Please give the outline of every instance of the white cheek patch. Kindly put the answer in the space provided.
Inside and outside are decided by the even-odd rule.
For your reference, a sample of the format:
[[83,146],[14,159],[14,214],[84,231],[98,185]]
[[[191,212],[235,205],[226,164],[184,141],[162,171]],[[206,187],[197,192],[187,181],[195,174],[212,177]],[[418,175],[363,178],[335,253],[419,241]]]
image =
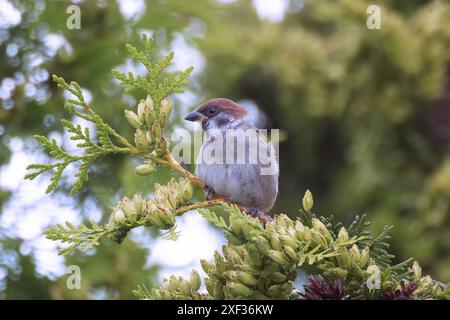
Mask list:
[[208,130],[213,129],[224,129],[234,121],[234,117],[228,114],[222,113],[222,112],[211,118],[208,122]]

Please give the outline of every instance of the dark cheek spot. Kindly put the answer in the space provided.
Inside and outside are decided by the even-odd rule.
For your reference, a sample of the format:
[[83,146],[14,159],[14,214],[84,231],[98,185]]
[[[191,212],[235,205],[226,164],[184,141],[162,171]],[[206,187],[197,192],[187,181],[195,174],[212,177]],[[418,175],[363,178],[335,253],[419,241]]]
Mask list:
[[202,128],[205,132],[207,130],[209,125],[209,121],[207,120],[208,121],[203,121],[202,124]]
[[218,126],[222,126],[226,125],[230,122],[229,119],[225,118],[220,118],[216,120],[218,121],[217,122]]

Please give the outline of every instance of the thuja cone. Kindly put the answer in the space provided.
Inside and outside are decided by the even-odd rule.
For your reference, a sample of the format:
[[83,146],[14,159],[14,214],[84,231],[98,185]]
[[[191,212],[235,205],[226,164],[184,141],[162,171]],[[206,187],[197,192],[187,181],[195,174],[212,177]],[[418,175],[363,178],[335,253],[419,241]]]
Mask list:
[[341,279],[338,279],[334,281],[328,281],[324,279],[321,275],[309,275],[307,281],[304,286],[304,293],[299,294],[302,300],[347,300],[351,297],[347,294],[345,292]]

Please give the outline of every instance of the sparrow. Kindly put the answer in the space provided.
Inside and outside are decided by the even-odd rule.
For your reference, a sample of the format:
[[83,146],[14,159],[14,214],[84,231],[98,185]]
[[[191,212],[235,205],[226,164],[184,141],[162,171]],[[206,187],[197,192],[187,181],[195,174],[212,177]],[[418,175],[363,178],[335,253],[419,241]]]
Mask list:
[[[205,194],[207,199],[222,198],[227,201],[238,205],[251,215],[259,218],[263,221],[272,220],[266,214],[273,206],[276,200],[278,192],[278,186],[279,168],[274,149],[272,145],[261,132],[250,123],[247,110],[243,107],[231,100],[223,98],[217,98],[205,102],[192,112],[187,115],[184,119],[188,121],[201,123],[205,137],[197,158],[195,173],[205,186]],[[250,152],[254,153],[255,149],[250,148],[257,145],[256,153],[262,150],[265,158],[263,162],[260,154],[251,160]],[[222,162],[212,162],[205,161],[212,153],[215,159],[225,160]],[[223,148],[210,148],[215,143],[215,147],[223,146]],[[227,139],[233,141],[227,145]],[[221,152],[224,154],[214,154],[214,152]],[[233,155],[227,157],[227,152]],[[241,158],[238,157],[241,151]],[[232,150],[228,146],[233,146]]]

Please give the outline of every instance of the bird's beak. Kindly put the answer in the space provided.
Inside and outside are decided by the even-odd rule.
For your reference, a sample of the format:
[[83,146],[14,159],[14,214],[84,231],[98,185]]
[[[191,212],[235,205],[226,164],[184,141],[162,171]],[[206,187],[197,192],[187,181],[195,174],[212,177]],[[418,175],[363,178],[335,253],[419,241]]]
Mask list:
[[201,121],[205,118],[202,114],[196,111],[192,111],[194,112],[189,113],[184,119],[188,121],[196,122]]

